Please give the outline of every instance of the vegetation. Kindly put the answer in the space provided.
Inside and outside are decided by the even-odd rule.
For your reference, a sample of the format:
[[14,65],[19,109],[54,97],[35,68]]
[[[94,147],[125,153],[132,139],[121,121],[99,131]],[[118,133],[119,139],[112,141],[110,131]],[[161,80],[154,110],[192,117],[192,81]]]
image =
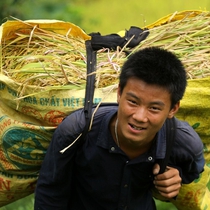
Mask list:
[[91,1],[86,1],[86,3],[81,3],[79,4],[81,8],[85,8],[82,11],[83,17],[81,25],[88,33],[94,31],[98,31],[103,34],[107,34],[120,31],[121,30],[128,29],[133,25],[141,27],[148,26],[146,25],[150,24],[166,15],[173,13],[177,11],[190,10],[210,10],[210,0],[190,1],[190,5],[188,0],[179,1],[173,0],[169,1],[161,0],[157,1],[153,0],[147,0],[145,4],[137,0],[133,0],[125,1],[117,0],[107,3],[107,0],[103,0],[95,1]]
[[0,1],[0,11],[1,9],[0,17],[1,23],[5,22],[7,19],[11,19],[11,16],[15,17],[22,20],[31,19],[55,19],[59,20],[68,21],[76,24],[79,25],[81,24],[82,16],[81,10],[79,6],[75,6],[74,1],[62,0],[62,4],[60,0],[49,0],[51,1],[43,0],[31,0],[27,1],[23,0],[8,0],[6,1]]
[[[18,210],[33,210],[34,198],[34,194],[32,194],[25,198],[19,200],[15,202],[1,208],[0,209],[1,210],[15,210],[13,209]],[[158,201],[156,199],[157,210],[176,210],[176,208],[172,205],[174,204]]]
[[158,2],[153,0],[147,0],[147,4],[143,4],[136,0],[130,0],[128,5],[128,1],[115,0],[107,3],[107,0],[61,0],[53,0],[49,1],[45,0],[8,0],[6,1],[0,1],[0,19],[2,23],[11,16],[24,20],[27,19],[57,19],[72,22],[84,29],[87,33],[94,32],[99,32],[106,34],[121,31],[119,30],[129,29],[130,26],[134,25],[142,27],[152,23],[162,17],[176,11],[191,10],[210,10],[210,1],[206,0],[194,1],[190,2],[186,0],[182,1],[170,0],[172,1],[159,0]]

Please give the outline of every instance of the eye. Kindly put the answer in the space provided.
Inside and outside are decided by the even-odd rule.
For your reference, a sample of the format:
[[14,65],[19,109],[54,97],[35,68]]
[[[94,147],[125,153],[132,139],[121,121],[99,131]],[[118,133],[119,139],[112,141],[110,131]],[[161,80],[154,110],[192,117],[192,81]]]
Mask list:
[[137,104],[135,100],[131,99],[128,99],[128,102],[132,104]]
[[149,108],[153,111],[160,111],[161,109],[159,107],[153,106]]

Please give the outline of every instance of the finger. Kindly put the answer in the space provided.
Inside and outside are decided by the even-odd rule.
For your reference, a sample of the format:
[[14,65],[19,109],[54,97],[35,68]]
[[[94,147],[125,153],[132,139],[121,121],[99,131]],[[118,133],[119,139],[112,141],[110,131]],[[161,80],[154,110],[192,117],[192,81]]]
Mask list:
[[163,192],[168,192],[176,190],[179,190],[181,186],[181,182],[174,182],[171,184],[172,183],[168,184],[166,183],[168,182],[165,182],[160,185],[159,183],[155,182],[154,183],[155,187],[159,190]]
[[153,174],[156,175],[159,173],[160,169],[160,168],[159,164],[156,163],[153,167]]
[[160,194],[166,198],[172,198],[176,197],[179,193],[179,190],[177,190],[168,192],[159,191]]
[[165,187],[173,185],[178,184],[180,185],[182,181],[181,177],[179,175],[173,176],[169,178],[163,178],[158,176],[160,175],[157,175],[154,180],[154,185],[156,186]]
[[179,171],[177,169],[169,167],[167,167],[165,172],[161,174],[156,175],[156,178],[154,179],[159,180],[163,180],[170,179],[175,177],[179,177]]
[[181,183],[179,182],[180,183],[175,183],[172,185],[167,186],[155,185],[155,187],[159,192],[162,196],[169,198],[177,196],[179,192],[181,187]]

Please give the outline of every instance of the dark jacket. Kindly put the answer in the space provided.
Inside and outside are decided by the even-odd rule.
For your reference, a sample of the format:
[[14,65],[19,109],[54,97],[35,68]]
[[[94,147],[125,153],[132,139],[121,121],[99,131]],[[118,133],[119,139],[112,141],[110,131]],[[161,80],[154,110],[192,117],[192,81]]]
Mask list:
[[[156,141],[148,152],[130,161],[126,155],[116,144],[112,137],[108,126],[111,119],[117,111],[117,106],[112,107],[102,107],[98,109],[95,115],[92,127],[86,136],[83,142],[78,141],[74,144],[61,155],[60,151],[72,143],[83,130],[85,126],[85,120],[83,110],[76,111],[69,116],[59,125],[54,134],[41,168],[36,190],[35,195],[35,210],[126,210],[151,210],[156,209],[152,196],[151,191],[153,184],[152,168],[156,160],[164,158],[166,149],[166,140],[165,125],[161,128],[156,137]],[[183,183],[189,183],[198,178],[199,174],[203,169],[204,163],[202,142],[191,126],[187,122],[182,122],[176,119],[177,128],[176,131],[176,137],[169,163],[169,165],[178,168],[182,177]]]

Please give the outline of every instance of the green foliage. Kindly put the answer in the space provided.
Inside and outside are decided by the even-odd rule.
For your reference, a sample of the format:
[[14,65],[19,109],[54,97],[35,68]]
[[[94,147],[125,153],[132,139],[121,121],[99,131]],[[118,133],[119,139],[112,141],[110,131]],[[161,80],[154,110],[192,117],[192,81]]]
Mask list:
[[12,203],[0,208],[0,210],[33,210],[34,198],[34,194],[31,195],[26,197]]
[[[145,1],[133,0],[126,1],[118,0],[110,1],[104,0],[93,1],[84,1],[78,5],[82,8],[83,17],[87,17],[82,19],[81,26],[89,33],[94,31],[98,31],[104,34],[114,33],[124,29],[128,29],[132,26],[144,27],[169,14],[173,14],[177,11],[179,12],[185,10],[210,10],[210,1],[208,0],[191,1],[185,0],[180,1],[174,0],[167,1],[165,0],[149,0]],[[82,0],[78,1],[81,2]]]
[[177,210],[177,209],[174,205],[169,202],[164,202],[157,200],[155,200],[156,204],[157,210]]
[[6,1],[0,1],[0,12],[1,10],[0,16],[0,20],[3,21],[3,19],[9,16],[9,15],[18,16],[19,14],[19,9],[17,5],[22,3],[24,1],[22,0],[8,0]]
[[168,1],[162,0],[156,1],[152,0],[148,0],[143,4],[138,0],[129,0],[129,5],[127,1],[117,0],[113,1],[101,0],[49,0],[0,0],[0,20],[3,22],[11,16],[24,20],[29,19],[54,19],[72,22],[84,29],[87,33],[94,32],[100,32],[103,34],[114,33],[125,29],[129,29],[133,24],[139,27],[143,27],[154,22],[162,17],[177,11],[190,10],[210,10],[210,1],[208,0],[193,1],[189,3],[187,0],[181,1],[174,0]]
[[11,18],[11,16],[22,20],[33,19],[54,19],[72,22],[76,24],[76,25],[80,25],[82,20],[81,10],[79,6],[75,6],[73,1],[66,0],[62,0],[62,2],[59,0],[49,0],[51,1],[43,0],[26,0],[28,1],[20,0],[8,0],[6,1],[0,1],[0,10],[2,11],[0,14],[0,19],[2,23],[6,20]]
[[[31,210],[33,209],[34,201],[34,194],[31,195],[17,201],[6,206],[0,208],[0,210]],[[157,210],[176,210],[176,208],[172,205],[174,204],[158,201],[159,200],[155,200],[157,208]]]

